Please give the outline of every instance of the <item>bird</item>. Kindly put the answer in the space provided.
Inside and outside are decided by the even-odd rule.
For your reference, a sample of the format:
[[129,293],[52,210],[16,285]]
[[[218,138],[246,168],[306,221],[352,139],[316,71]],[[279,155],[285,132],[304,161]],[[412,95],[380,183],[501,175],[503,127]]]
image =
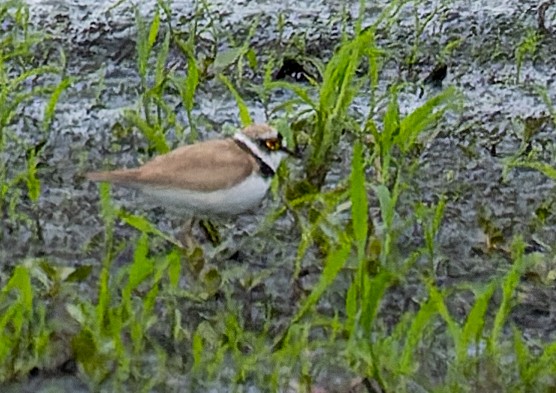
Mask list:
[[158,205],[182,213],[187,217],[210,218],[231,217],[254,211],[260,205],[281,162],[288,155],[297,156],[289,149],[276,129],[266,124],[262,123],[247,126],[230,137],[203,141],[179,147],[165,154],[156,157],[139,167],[87,173],[86,178],[95,182],[106,182],[121,186],[140,190],[146,197]]

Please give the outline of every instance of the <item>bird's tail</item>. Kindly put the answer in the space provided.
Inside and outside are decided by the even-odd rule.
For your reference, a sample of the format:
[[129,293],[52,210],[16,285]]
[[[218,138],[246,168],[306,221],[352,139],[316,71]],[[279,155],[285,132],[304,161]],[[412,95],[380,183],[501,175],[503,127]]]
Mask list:
[[97,182],[108,182],[118,184],[122,184],[131,185],[137,181],[139,172],[135,169],[121,169],[123,170],[106,171],[94,172],[90,172],[85,175],[87,179]]

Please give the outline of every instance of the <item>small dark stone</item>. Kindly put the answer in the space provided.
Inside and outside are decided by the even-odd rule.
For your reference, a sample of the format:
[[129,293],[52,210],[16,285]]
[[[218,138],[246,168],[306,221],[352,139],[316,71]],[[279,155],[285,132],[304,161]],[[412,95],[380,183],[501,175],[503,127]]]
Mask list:
[[490,150],[489,150],[492,157],[496,157],[497,155],[497,144],[493,144],[492,146],[491,144]]
[[312,77],[306,70],[300,62],[295,59],[291,58],[284,58],[282,66],[275,75],[274,80],[282,80],[288,77],[293,78],[297,82],[308,82],[308,77]]
[[442,83],[445,78],[446,78],[447,74],[447,65],[444,63],[440,63],[442,64],[437,65],[431,72],[424,80],[424,84],[429,84],[435,87],[442,87]]
[[29,372],[29,377],[33,378],[38,376],[40,372],[39,368],[37,367],[33,367]]

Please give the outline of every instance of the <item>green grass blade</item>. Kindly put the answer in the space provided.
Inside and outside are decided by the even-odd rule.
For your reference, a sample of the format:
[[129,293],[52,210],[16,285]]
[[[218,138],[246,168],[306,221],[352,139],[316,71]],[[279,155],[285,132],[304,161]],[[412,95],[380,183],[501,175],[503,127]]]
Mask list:
[[157,38],[160,26],[160,11],[159,7],[156,7],[154,16],[149,31],[148,39],[147,44],[147,56],[149,55],[154,45]]
[[308,310],[316,304],[327,288],[331,285],[346,262],[351,248],[349,243],[346,239],[342,239],[338,245],[337,249],[330,253],[326,259],[324,268],[319,281],[310,294],[301,306],[293,318],[291,324],[293,324],[301,319]]
[[151,125],[134,111],[128,110],[124,112],[125,117],[130,121],[138,128],[148,141],[150,145],[154,147],[158,153],[162,154],[167,153],[170,149],[163,133],[163,131],[160,127],[160,125]]
[[512,245],[512,254],[513,264],[511,269],[507,274],[502,283],[502,300],[498,310],[495,316],[494,322],[490,336],[487,341],[487,348],[492,354],[496,354],[499,348],[498,343],[500,339],[502,331],[510,312],[512,305],[512,298],[520,280],[525,261],[524,256],[523,258],[525,246],[522,239],[517,238]]
[[382,185],[373,186],[373,189],[378,199],[380,207],[381,212],[381,216],[383,223],[387,230],[391,227],[393,222],[395,211],[395,204],[389,189],[385,186],[381,184]]
[[316,110],[317,108],[316,104],[310,96],[307,88],[291,83],[284,81],[272,81],[267,83],[266,88],[271,89],[283,89],[290,90],[300,98],[302,102],[308,105],[313,109]]
[[193,335],[192,342],[193,369],[193,371],[200,368],[201,363],[203,358],[204,349],[203,336],[200,330],[204,324],[200,324],[196,330]]
[[532,365],[537,363],[533,359],[530,351],[524,339],[523,338],[522,333],[518,328],[514,326],[513,329],[513,338],[514,350],[516,358],[516,361],[521,380],[525,384],[530,388],[530,385],[539,377],[536,375],[531,375],[531,371],[535,368]]
[[462,330],[456,321],[452,317],[445,303],[446,295],[440,291],[436,287],[436,286],[429,282],[426,282],[428,290],[429,296],[436,306],[438,313],[443,319],[446,323],[450,334],[455,343],[459,342]]
[[162,46],[157,56],[157,60],[155,68],[154,89],[160,89],[165,82],[166,72],[166,64],[168,57],[170,41],[170,32],[168,31],[165,36],[163,41]]
[[279,119],[274,125],[277,130],[282,137],[285,142],[286,146],[291,150],[295,150],[295,141],[294,134],[291,128],[286,119]]
[[447,199],[445,195],[442,195],[437,205],[434,213],[432,225],[431,230],[435,235],[439,232],[441,223],[444,216],[444,212],[446,204]]
[[350,192],[352,208],[352,219],[354,238],[356,245],[358,258],[361,264],[365,256],[365,250],[368,233],[368,204],[365,177],[364,163],[363,156],[362,145],[358,140],[354,147],[352,161],[352,168],[350,182]]
[[292,279],[297,279],[301,271],[303,261],[306,254],[311,246],[314,242],[314,235],[315,225],[308,225],[300,221],[301,231],[301,237],[297,248],[295,261],[294,264],[294,271],[292,275]]
[[46,106],[42,126],[43,131],[47,131],[50,126],[55,113],[55,108],[59,100],[60,95],[73,83],[73,78],[64,78],[56,87],[49,100]]
[[13,92],[19,90],[21,84],[22,84],[28,79],[32,77],[37,76],[44,75],[50,73],[57,73],[60,71],[58,67],[48,65],[44,65],[36,68],[32,68],[22,73],[18,76],[10,80],[8,85],[6,91]]
[[137,243],[134,255],[133,262],[129,268],[129,279],[125,289],[130,292],[134,290],[148,277],[154,272],[154,266],[152,261],[148,258],[149,248],[148,237],[146,233],[143,232]]
[[355,330],[354,330],[359,308],[357,300],[358,300],[359,286],[355,283],[359,280],[355,279],[351,284],[347,292],[345,303],[346,321],[344,327],[347,333],[350,337],[354,335]]
[[366,335],[370,335],[372,331],[372,326],[375,320],[385,293],[392,282],[392,274],[385,269],[381,269],[376,276],[372,277],[369,276],[368,272],[364,271],[363,282],[363,293],[361,305],[361,312],[360,323],[363,328]]
[[170,284],[173,289],[178,289],[179,282],[181,275],[181,259],[179,249],[174,249],[167,257],[168,266],[167,271]]
[[122,210],[118,213],[119,218],[127,224],[135,228],[141,232],[154,235],[161,238],[174,245],[181,247],[181,244],[175,239],[161,231],[157,228],[149,221],[143,217],[131,214]]
[[540,357],[533,362],[528,364],[528,368],[526,370],[526,381],[533,381],[537,382],[541,381],[546,377],[553,377],[556,372],[556,342],[552,342],[545,347]]
[[190,111],[193,109],[194,103],[194,97],[197,87],[199,83],[199,72],[196,60],[192,53],[188,53],[188,72],[186,82],[186,93],[184,103],[187,110]]
[[2,290],[2,294],[9,293],[10,291],[17,290],[18,294],[18,303],[22,307],[22,311],[26,313],[32,313],[33,292],[29,270],[24,266],[16,266],[12,275]]
[[26,183],[30,200],[36,203],[40,196],[41,188],[41,184],[36,172],[37,166],[36,153],[34,149],[31,149],[27,163],[27,170]]
[[221,81],[226,85],[234,97],[238,106],[240,119],[242,126],[246,126],[252,124],[252,120],[247,106],[245,102],[241,96],[232,84],[230,80],[223,74],[219,74],[218,76]]
[[549,164],[537,161],[528,161],[518,160],[507,165],[511,168],[514,167],[522,167],[526,168],[533,169],[540,172],[546,176],[551,179],[556,180],[556,168]]
[[488,310],[489,302],[496,288],[496,283],[491,283],[483,292],[477,295],[473,306],[467,317],[466,321],[459,339],[456,343],[456,364],[463,364],[468,355],[470,346],[474,344],[478,344],[482,337],[485,321],[486,314]]
[[199,81],[199,68],[194,53],[194,49],[191,44],[183,42],[182,40],[176,39],[175,41],[183,53],[186,55],[188,63],[187,74],[185,82],[174,79],[174,83],[178,89],[187,114],[191,131],[191,135],[193,140],[197,139],[197,131],[192,116],[192,112],[195,101],[195,95]]
[[98,282],[99,288],[98,300],[95,312],[96,318],[94,322],[94,331],[99,332],[104,331],[108,320],[108,309],[111,298],[109,284],[109,279],[110,275],[109,271],[112,260],[113,232],[116,214],[110,198],[110,185],[106,183],[101,183],[99,187],[100,192],[101,214],[105,223],[105,244],[106,252],[103,260],[103,264]]
[[390,94],[390,98],[384,117],[384,125],[382,134],[380,134],[380,143],[381,149],[383,156],[386,154],[390,154],[391,149],[394,142],[395,136],[399,131],[400,126],[398,98],[396,89],[391,89]]
[[413,318],[408,331],[407,332],[407,336],[400,359],[400,373],[404,375],[410,375],[414,374],[417,365],[414,360],[413,356],[417,350],[423,334],[426,328],[432,319],[436,315],[437,309],[434,298],[429,300],[429,301],[422,305],[417,313]]
[[138,71],[140,77],[143,85],[144,86],[146,80],[147,66],[149,54],[148,39],[146,30],[145,21],[139,10],[139,7],[135,6],[135,19],[137,30],[136,46]]
[[454,99],[455,93],[455,88],[448,88],[430,99],[399,122],[399,135],[395,138],[396,143],[401,147],[402,151],[407,151],[414,145],[419,135],[423,133],[426,129],[435,123],[444,114],[444,110],[439,110],[439,107],[445,105]]
[[107,226],[111,226],[115,219],[116,215],[116,211],[113,206],[111,201],[110,192],[110,185],[107,183],[101,183],[99,186],[99,190],[101,209],[101,214]]
[[233,48],[221,51],[217,53],[214,59],[213,65],[215,73],[220,73],[228,67],[236,62],[245,51],[244,47],[236,47],[238,48]]

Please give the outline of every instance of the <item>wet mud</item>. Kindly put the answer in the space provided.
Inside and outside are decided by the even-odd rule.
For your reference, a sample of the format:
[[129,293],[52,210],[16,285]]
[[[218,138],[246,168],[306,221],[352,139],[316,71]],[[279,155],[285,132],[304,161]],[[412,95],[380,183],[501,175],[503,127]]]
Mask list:
[[[419,7],[405,6],[388,33],[377,32],[377,44],[392,56],[381,74],[379,91],[385,93],[391,84],[403,81],[419,85],[440,62],[448,65],[443,87],[454,86],[460,93],[461,105],[438,124],[438,136],[423,149],[418,169],[408,181],[414,189],[401,199],[400,218],[411,214],[415,202],[433,203],[446,194],[448,201],[439,237],[436,266],[439,284],[452,287],[465,282],[485,282],[508,270],[512,262],[507,251],[514,236],[522,235],[529,244],[545,244],[529,251],[537,251],[539,280],[522,283],[525,295],[513,312],[513,321],[533,336],[556,340],[554,307],[556,296],[553,283],[544,279],[555,267],[556,240],[555,183],[540,173],[523,167],[505,171],[507,159],[520,149],[526,124],[537,124],[537,131],[528,143],[539,158],[554,165],[556,161],[556,128],[539,90],[556,102],[556,35],[541,34],[535,54],[524,58],[517,80],[516,48],[530,31],[539,29],[538,1],[421,1]],[[24,201],[20,207],[35,219],[30,222],[6,222],[0,233],[0,259],[11,266],[26,258],[43,257],[62,265],[100,264],[103,249],[99,241],[104,229],[99,212],[98,186],[84,180],[83,172],[105,166],[130,166],[148,158],[146,142],[137,130],[120,134],[123,110],[137,107],[139,78],[136,65],[134,8],[130,3],[78,1],[29,1],[32,25],[51,35],[55,46],[64,49],[68,63],[67,73],[77,78],[70,89],[62,96],[49,134],[39,130],[44,102],[27,105],[13,131],[30,145],[46,142],[40,157],[41,196],[37,208]],[[263,62],[270,52],[302,51],[291,43],[301,40],[305,53],[326,61],[339,43],[344,22],[352,29],[358,14],[357,2],[325,1],[233,1],[210,1],[210,12],[196,16],[193,1],[172,2],[172,28],[186,35],[194,17],[201,26],[215,26],[219,52],[244,41],[253,22],[258,19],[258,27],[250,44]],[[260,296],[275,301],[278,315],[292,313],[290,273],[300,237],[290,216],[279,219],[270,230],[262,225],[265,210],[222,228],[229,249],[214,257],[217,265],[232,269],[240,262],[254,269],[270,269]],[[203,81],[197,93],[193,113],[201,139],[218,137],[222,130],[239,126],[238,108],[230,92],[217,80]],[[160,228],[172,230],[176,219],[159,209],[138,208],[141,197],[128,190],[113,188],[115,203],[145,215]],[[392,317],[411,307],[411,296],[425,296],[423,285],[410,282],[387,297]],[[351,159],[350,140],[343,140],[335,167],[327,178],[329,187],[348,176]],[[407,114],[439,89],[426,84],[421,98],[417,87],[405,88],[400,94],[400,110]],[[412,67],[403,64],[415,40],[415,19],[422,20],[433,12],[437,12],[420,36],[416,60]],[[255,121],[267,121],[265,109],[248,91],[241,91]],[[407,245],[423,244],[420,228],[407,228],[403,235]],[[372,22],[389,2],[383,1],[368,6],[364,26]],[[199,52],[208,51],[216,41],[208,28],[198,38]],[[138,237],[137,231],[119,222],[116,227],[116,237],[132,240]],[[452,304],[454,312],[464,317],[469,305],[464,297],[456,297]],[[555,8],[546,10],[543,28],[556,31]],[[186,112],[178,105],[179,97],[169,97],[182,124],[187,124]],[[353,111],[364,115],[368,109],[364,94],[354,102]],[[148,21],[157,2],[140,2],[140,11]],[[310,251],[303,266],[321,266],[317,251]],[[497,250],[486,249],[488,230],[497,232]],[[248,316],[256,326],[264,313],[254,305]],[[177,51],[171,54],[171,66],[185,66],[186,61]],[[20,153],[10,158],[15,168],[24,166]],[[276,104],[288,94],[275,92],[272,102]],[[246,71],[246,78],[259,81],[262,75]],[[453,51],[444,51],[448,43],[459,41]],[[538,210],[548,208],[547,217],[539,219]],[[280,33],[277,20],[284,17],[284,26]],[[322,307],[334,309],[333,299]],[[267,206],[276,206],[280,201],[268,201]],[[262,235],[248,236],[262,228]],[[307,286],[316,280],[308,277]],[[184,142],[174,138],[175,145]]]

